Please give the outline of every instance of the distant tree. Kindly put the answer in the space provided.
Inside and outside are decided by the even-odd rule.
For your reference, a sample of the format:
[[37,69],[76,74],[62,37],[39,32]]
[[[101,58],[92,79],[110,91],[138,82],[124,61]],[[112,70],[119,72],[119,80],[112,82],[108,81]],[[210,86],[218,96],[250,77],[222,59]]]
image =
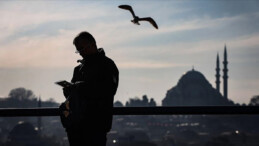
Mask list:
[[148,99],[147,95],[143,95],[142,98],[142,106],[148,106]]
[[137,97],[133,98],[130,98],[129,101],[126,102],[126,107],[132,107],[137,106],[141,106],[141,100]]
[[21,100],[36,100],[36,97],[32,91],[24,88],[22,87],[18,88],[16,88],[11,90],[9,94],[9,97],[14,99]]
[[[233,105],[235,105],[234,101],[233,101],[229,99],[228,102],[228,104]],[[235,106],[239,106],[241,105],[237,105]]]
[[117,100],[114,104],[114,107],[123,107],[123,106],[122,102],[118,101]]
[[56,102],[54,98],[52,97],[46,100],[48,102]]
[[259,106],[259,95],[255,95],[257,96],[253,96],[250,100],[249,106],[250,105],[251,106]]
[[236,103],[235,106],[241,106],[240,103]]
[[42,107],[56,107],[60,105],[60,104],[56,102],[54,98],[49,98],[48,100],[44,101],[42,101],[41,105],[42,103]]
[[247,106],[244,102],[241,106]]
[[125,105],[127,107],[129,107],[130,106],[128,100]]
[[129,101],[129,105],[132,107],[139,107],[143,106],[142,101],[142,100],[137,97],[133,98],[132,97]]
[[156,106],[156,103],[153,98],[151,98],[149,104],[149,106]]
[[[1,100],[0,104],[0,108],[27,108],[38,107],[38,99],[34,94],[32,90],[27,89],[20,87],[22,88],[16,88],[11,90],[9,94],[9,98],[3,99]],[[60,105],[59,103],[55,102],[54,98],[49,98],[48,100],[44,101],[41,102],[42,107],[56,107]]]
[[142,98],[142,100],[137,97],[133,98],[130,98],[129,101],[126,102],[126,107],[143,107],[152,106],[156,106],[156,103],[153,98],[151,98],[150,102],[147,96],[148,95],[143,95]]

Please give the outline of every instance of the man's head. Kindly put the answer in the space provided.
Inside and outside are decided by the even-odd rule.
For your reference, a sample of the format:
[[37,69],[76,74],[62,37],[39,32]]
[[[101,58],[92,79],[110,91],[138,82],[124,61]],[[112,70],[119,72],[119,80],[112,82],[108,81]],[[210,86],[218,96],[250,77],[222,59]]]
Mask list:
[[86,57],[87,55],[91,55],[96,53],[97,52],[97,48],[95,39],[94,38],[90,33],[85,31],[86,32],[82,32],[77,35],[74,39],[73,43],[76,47],[78,54],[79,52],[82,57]]

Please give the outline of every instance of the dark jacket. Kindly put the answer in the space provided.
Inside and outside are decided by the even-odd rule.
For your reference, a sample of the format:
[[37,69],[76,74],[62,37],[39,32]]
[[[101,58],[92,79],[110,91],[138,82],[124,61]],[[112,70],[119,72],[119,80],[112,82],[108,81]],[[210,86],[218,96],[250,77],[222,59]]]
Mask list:
[[75,111],[80,111],[79,115],[80,119],[78,123],[74,125],[70,128],[77,129],[98,130],[102,130],[107,132],[111,129],[112,121],[112,111],[114,98],[118,85],[119,77],[119,73],[117,68],[114,62],[109,58],[105,56],[103,49],[98,49],[98,53],[87,57],[83,60],[81,64],[75,67],[71,83],[75,83],[75,87],[74,91],[77,94],[71,95],[76,97],[71,97],[72,102],[70,106],[71,106],[72,113],[75,108]]

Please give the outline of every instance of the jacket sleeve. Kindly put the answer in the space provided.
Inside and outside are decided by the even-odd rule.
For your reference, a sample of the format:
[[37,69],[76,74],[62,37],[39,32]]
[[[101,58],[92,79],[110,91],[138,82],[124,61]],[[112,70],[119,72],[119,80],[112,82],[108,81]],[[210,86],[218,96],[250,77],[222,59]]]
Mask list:
[[111,112],[109,110],[111,110],[113,106],[114,96],[116,93],[118,87],[119,79],[119,73],[117,68],[113,61],[112,63],[108,65],[108,68],[106,68],[107,72],[107,73],[104,74],[104,80],[97,84],[100,84],[95,86],[97,87],[95,88],[99,88],[103,91],[100,91],[98,96],[101,97],[99,103],[98,103],[100,108],[103,108],[104,110],[108,110],[107,112]]

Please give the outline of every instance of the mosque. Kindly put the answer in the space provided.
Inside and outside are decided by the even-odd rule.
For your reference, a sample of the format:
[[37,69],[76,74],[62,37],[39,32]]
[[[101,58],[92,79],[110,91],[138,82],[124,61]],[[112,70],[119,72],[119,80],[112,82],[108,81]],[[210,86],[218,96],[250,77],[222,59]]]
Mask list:
[[220,69],[219,56],[217,53],[216,66],[216,89],[212,87],[212,86],[208,81],[203,74],[193,69],[184,74],[179,80],[176,86],[172,88],[167,91],[166,96],[162,101],[162,106],[194,106],[227,105],[234,105],[233,101],[229,100],[228,97],[228,72],[227,63],[228,65],[227,56],[227,49],[225,44],[224,50],[223,73],[223,96],[220,92]]

